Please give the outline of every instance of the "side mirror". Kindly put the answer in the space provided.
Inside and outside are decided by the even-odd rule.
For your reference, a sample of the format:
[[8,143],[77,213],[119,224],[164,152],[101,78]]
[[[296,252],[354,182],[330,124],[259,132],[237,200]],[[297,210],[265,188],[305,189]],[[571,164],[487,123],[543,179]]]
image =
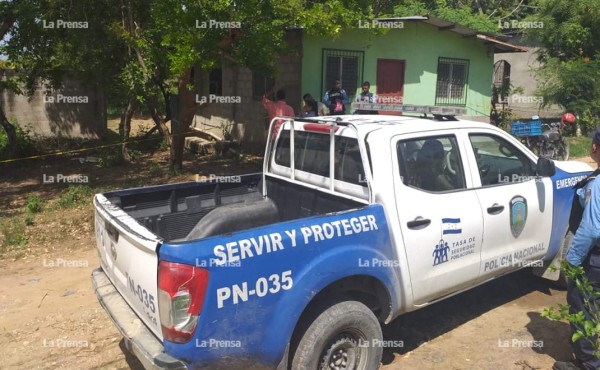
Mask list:
[[536,173],[538,176],[545,177],[551,177],[551,176],[555,175],[556,171],[555,162],[547,158],[539,157],[536,166]]

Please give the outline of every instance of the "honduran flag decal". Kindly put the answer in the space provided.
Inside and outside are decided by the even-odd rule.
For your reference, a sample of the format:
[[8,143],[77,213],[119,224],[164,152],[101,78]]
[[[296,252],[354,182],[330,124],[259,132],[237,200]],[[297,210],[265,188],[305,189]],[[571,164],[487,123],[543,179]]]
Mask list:
[[462,231],[461,226],[461,222],[460,218],[443,218],[442,221],[442,233],[443,235],[450,234],[460,234]]

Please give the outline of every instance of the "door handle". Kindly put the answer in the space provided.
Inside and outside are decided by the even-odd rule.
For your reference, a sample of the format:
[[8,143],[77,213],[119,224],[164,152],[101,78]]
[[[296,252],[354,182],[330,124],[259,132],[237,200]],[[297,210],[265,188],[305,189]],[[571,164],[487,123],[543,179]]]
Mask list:
[[487,208],[487,212],[490,214],[495,215],[500,213],[504,210],[504,206],[494,203],[492,206]]
[[431,219],[425,219],[419,216],[412,221],[407,222],[407,224],[408,228],[412,229],[416,229],[423,228],[427,226],[431,223]]

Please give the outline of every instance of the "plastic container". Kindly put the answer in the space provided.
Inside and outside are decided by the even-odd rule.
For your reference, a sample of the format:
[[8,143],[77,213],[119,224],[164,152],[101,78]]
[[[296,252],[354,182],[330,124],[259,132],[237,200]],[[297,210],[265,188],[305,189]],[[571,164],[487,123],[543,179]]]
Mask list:
[[541,130],[542,122],[538,120],[536,121],[526,122],[522,122],[518,121],[511,124],[511,134],[515,136],[538,136],[542,134],[542,128]]

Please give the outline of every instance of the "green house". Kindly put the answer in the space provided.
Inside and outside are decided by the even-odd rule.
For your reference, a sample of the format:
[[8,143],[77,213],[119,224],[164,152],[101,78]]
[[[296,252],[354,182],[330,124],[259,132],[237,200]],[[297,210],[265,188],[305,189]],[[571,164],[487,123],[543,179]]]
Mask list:
[[[368,80],[380,103],[400,103],[408,105],[450,106],[464,108],[467,113],[462,117],[489,122],[492,94],[494,53],[524,52],[528,50],[499,40],[500,35],[485,34],[458,24],[427,16],[362,20],[354,28],[343,30],[336,39],[313,36],[301,29],[291,29],[285,37],[289,52],[278,57],[276,77],[269,77],[226,60],[218,70],[196,74],[197,83],[203,90],[197,94],[204,96],[213,95],[236,98],[207,104],[199,110],[194,120],[194,129],[210,133],[214,137],[227,137],[239,143],[244,150],[261,153],[266,139],[265,130],[269,120],[261,102],[262,96],[274,85],[287,91],[287,104],[292,106],[296,114],[300,114],[302,107],[302,96],[307,92],[320,101],[334,80],[339,79],[352,100],[359,94],[362,82]],[[348,105],[346,110],[349,114],[351,110]]]
[[362,81],[370,81],[372,91],[382,103],[400,103],[414,105],[454,106],[466,108],[468,117],[485,120],[489,117],[491,105],[494,53],[527,51],[520,47],[508,44],[495,38],[496,35],[487,34],[431,16],[391,18],[360,22],[356,28],[345,30],[337,39],[303,35],[302,78],[301,88],[303,93],[309,93],[319,100],[338,78],[351,99],[361,92]]

